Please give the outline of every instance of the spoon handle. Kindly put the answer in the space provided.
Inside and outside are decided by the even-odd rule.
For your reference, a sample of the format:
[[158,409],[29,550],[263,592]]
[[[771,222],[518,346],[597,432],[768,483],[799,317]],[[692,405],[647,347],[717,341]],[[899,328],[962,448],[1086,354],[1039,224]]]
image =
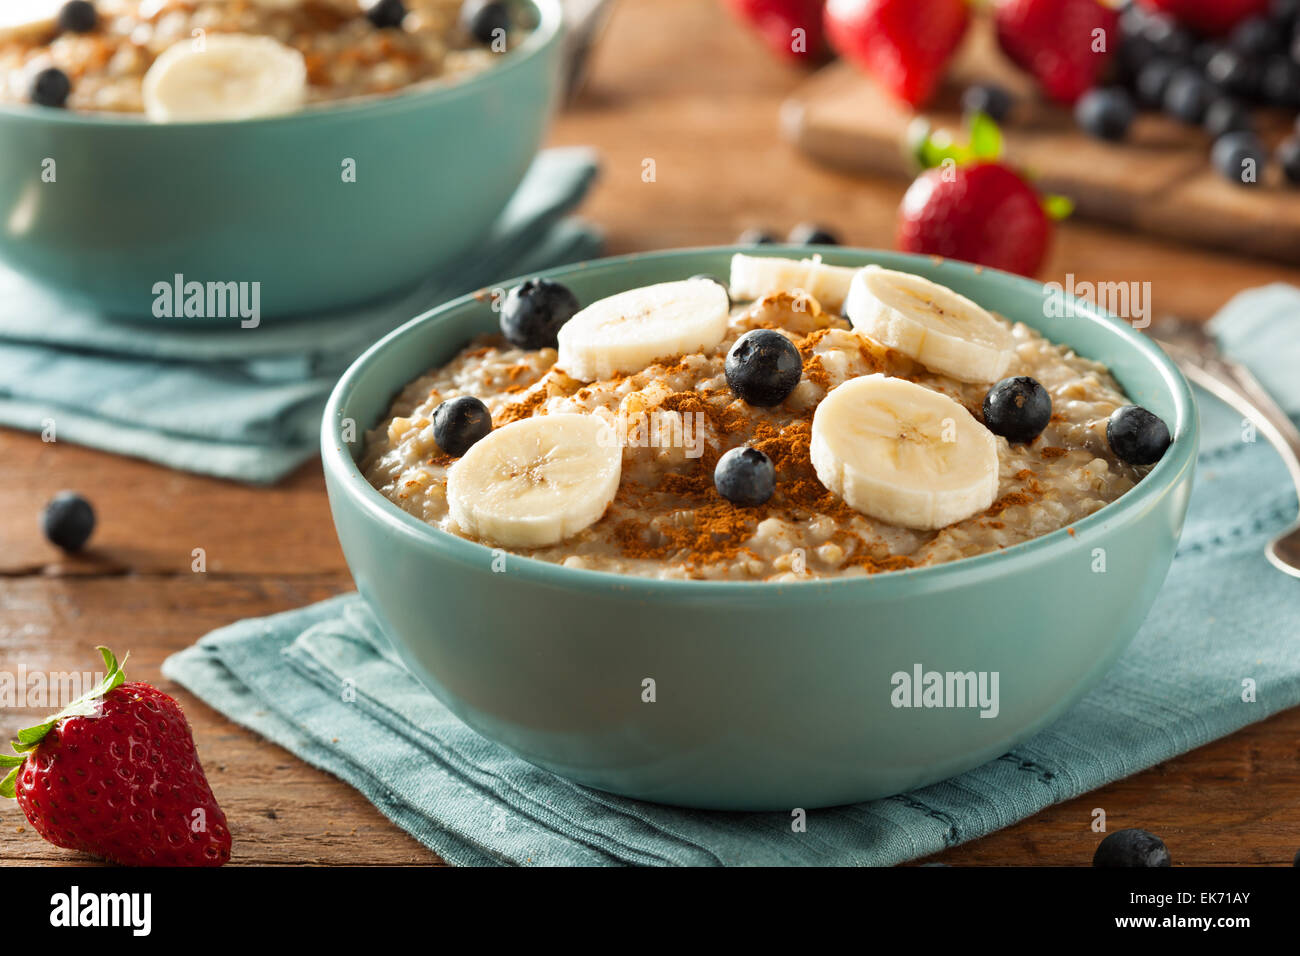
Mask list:
[[1206,354],[1160,339],[1156,339],[1188,378],[1228,404],[1252,422],[1280,453],[1300,496],[1300,433],[1284,410],[1280,408],[1251,372],[1243,366],[1221,356]]

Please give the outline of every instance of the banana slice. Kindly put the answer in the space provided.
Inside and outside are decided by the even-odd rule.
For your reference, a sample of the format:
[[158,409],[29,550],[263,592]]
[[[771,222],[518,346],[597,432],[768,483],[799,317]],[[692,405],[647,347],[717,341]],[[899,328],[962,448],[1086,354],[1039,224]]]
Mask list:
[[711,279],[696,278],[636,288],[595,302],[575,315],[559,329],[557,366],[576,380],[589,381],[640,371],[658,359],[714,350],[726,335],[730,306],[725,288]]
[[851,281],[861,268],[835,266],[824,263],[819,256],[801,260],[772,257],[758,257],[736,253],[731,261],[730,286],[732,296],[738,300],[755,300],[773,293],[799,290],[813,297],[825,308],[836,312],[840,311],[849,292]]
[[998,494],[999,464],[995,437],[950,397],[905,380],[874,374],[850,380],[829,393],[816,410],[812,423],[810,457],[819,480],[857,511],[889,523],[919,530],[936,530],[987,509]]
[[188,39],[177,42],[159,55],[143,79],[142,96],[147,116],[155,122],[174,122],[236,120],[291,112],[303,105],[308,73],[301,53],[269,37],[240,34],[210,34],[199,45]]
[[976,303],[946,287],[916,275],[870,265],[854,278],[844,310],[856,331],[918,361],[931,370],[965,382],[993,382],[1003,378],[1014,353],[1010,332],[1005,325]]
[[0,41],[19,40],[39,40],[44,35],[56,30],[59,11],[66,0],[27,0],[18,3],[8,2],[0,5]]
[[585,414],[550,414],[520,420],[497,429],[473,445],[465,455],[450,467],[446,489],[450,515],[465,533],[484,541],[508,547],[539,547],[554,544],[597,522],[617,492],[621,476],[622,450],[614,430],[602,418]]

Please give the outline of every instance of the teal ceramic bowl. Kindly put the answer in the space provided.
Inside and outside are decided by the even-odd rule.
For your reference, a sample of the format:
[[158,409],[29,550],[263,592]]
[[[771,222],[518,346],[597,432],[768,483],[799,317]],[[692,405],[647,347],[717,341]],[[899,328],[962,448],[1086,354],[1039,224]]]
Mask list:
[[[584,785],[639,798],[694,807],[743,810],[809,808],[881,797],[938,781],[997,757],[1061,715],[1101,678],[1138,630],[1168,570],[1183,523],[1198,442],[1196,410],[1187,382],[1156,346],[1125,324],[1080,301],[1074,318],[1047,318],[1042,284],[960,263],[883,252],[825,249],[826,260],[847,266],[875,263],[928,276],[1109,366],[1132,398],[1166,419],[1176,437],[1163,459],[1132,492],[1072,527],[996,553],[939,566],[858,578],[781,584],[662,581],[583,571],[512,556],[497,574],[490,549],[432,528],[403,512],[370,487],[353,461],[368,429],[380,421],[398,388],[496,324],[488,304],[466,296],[411,321],[366,352],[337,383],[323,421],[322,454],[333,518],[354,579],[407,667],[467,724],[531,762]],[[584,303],[628,288],[703,273],[725,276],[735,247],[659,253],[596,261],[548,273],[569,285]],[[895,708],[893,675],[919,666],[925,671],[998,674],[997,715],[970,708]],[[801,256],[806,248],[764,247],[760,253]],[[642,701],[647,679],[654,681],[655,702]]]
[[[390,96],[312,107],[295,114],[237,122],[151,124],[138,118],[21,106],[0,106],[0,261],[36,280],[133,320],[153,320],[156,282],[239,282],[260,283],[260,316],[305,313],[357,303],[408,286],[470,249],[483,237],[524,175],[542,139],[557,91],[561,32],[558,0],[519,0],[538,26],[494,67],[460,81],[430,84]],[[344,164],[355,162],[355,182],[344,182]]]

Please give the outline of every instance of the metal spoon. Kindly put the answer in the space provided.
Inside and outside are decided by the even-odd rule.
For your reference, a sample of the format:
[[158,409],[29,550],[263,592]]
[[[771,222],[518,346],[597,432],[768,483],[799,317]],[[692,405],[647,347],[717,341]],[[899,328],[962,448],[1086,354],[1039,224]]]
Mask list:
[[[1250,420],[1279,452],[1300,496],[1300,432],[1248,369],[1222,355],[1213,340],[1200,326],[1174,319],[1164,319],[1152,329],[1160,335],[1152,337],[1169,355],[1189,379],[1222,400]],[[1266,549],[1266,557],[1278,570],[1300,579],[1300,515],[1297,521],[1271,541]]]

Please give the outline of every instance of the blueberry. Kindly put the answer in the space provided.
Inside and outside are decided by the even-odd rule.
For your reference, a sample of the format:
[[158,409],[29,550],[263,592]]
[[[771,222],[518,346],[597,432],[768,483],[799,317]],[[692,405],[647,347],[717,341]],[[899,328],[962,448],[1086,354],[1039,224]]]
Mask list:
[[580,305],[574,293],[565,286],[549,279],[532,278],[510,290],[502,307],[500,318],[500,330],[511,344],[526,349],[556,348],[558,344],[557,336],[560,327],[579,311]]
[[1300,109],[1300,65],[1285,56],[1277,55],[1270,58],[1266,63],[1263,71],[1261,83],[1261,93],[1267,103],[1287,109]]
[[1276,155],[1279,164],[1289,183],[1300,184],[1300,136],[1294,135],[1285,140],[1279,145]]
[[724,282],[715,276],[706,274],[698,274],[690,277],[692,279],[703,279],[711,281],[719,285],[727,293],[728,299],[728,305],[729,311],[733,304],[730,295],[729,286]]
[[85,33],[94,30],[98,22],[98,16],[93,3],[88,0],[69,0],[59,9],[58,20],[58,27],[64,31],[79,33]]
[[1268,14],[1269,19],[1273,22],[1275,29],[1285,32],[1291,30],[1294,26],[1300,13],[1300,0],[1272,0]]
[[1190,60],[1191,64],[1199,70],[1203,71],[1215,54],[1224,48],[1221,43],[1207,39],[1197,44],[1192,53]]
[[95,513],[89,502],[74,491],[62,491],[46,505],[41,517],[42,530],[47,539],[65,552],[79,552],[90,537],[95,527]]
[[1014,98],[1004,87],[990,83],[969,85],[964,91],[961,99],[963,114],[969,117],[979,112],[985,113],[996,122],[1002,123],[1009,114],[1014,104]]
[[50,67],[37,72],[31,82],[29,93],[30,98],[33,104],[50,107],[64,107],[71,90],[71,83],[66,73],[56,67]]
[[1203,124],[1205,129],[1214,140],[1230,132],[1245,131],[1252,128],[1251,111],[1240,102],[1228,97],[1221,97],[1211,103],[1206,112]]
[[1135,465],[1145,465],[1154,463],[1162,457],[1171,442],[1169,430],[1161,419],[1140,406],[1129,405],[1119,408],[1111,415],[1106,428],[1107,441],[1115,455],[1122,461]]
[[1235,26],[1229,35],[1229,43],[1236,50],[1249,57],[1260,57],[1276,51],[1279,47],[1280,36],[1275,25],[1266,16],[1255,16],[1242,21]]
[[729,386],[738,397],[753,406],[768,407],[780,404],[798,384],[802,375],[802,361],[796,346],[785,336],[775,330],[756,329],[743,334],[731,347],[725,361],[725,375]]
[[483,402],[473,396],[462,396],[439,403],[433,414],[433,437],[440,449],[445,453],[454,457],[461,457],[477,442],[488,435],[492,429],[491,413]]
[[1143,66],[1138,73],[1135,82],[1135,90],[1139,101],[1145,106],[1151,108],[1158,108],[1162,105],[1166,90],[1172,78],[1181,66],[1178,62],[1170,59],[1155,59]]
[[466,0],[460,10],[460,21],[462,28],[481,44],[487,46],[510,29],[509,13],[506,4],[497,0]]
[[1093,859],[1093,867],[1166,867],[1171,865],[1170,854],[1162,840],[1150,832],[1140,829],[1124,829],[1108,835],[1098,846]]
[[839,239],[834,233],[815,224],[806,222],[799,224],[792,228],[787,238],[787,243],[801,245],[840,245]]
[[1118,24],[1121,40],[1126,41],[1144,37],[1149,21],[1154,15],[1149,13],[1137,4],[1127,4],[1120,14]]
[[1267,159],[1267,153],[1263,144],[1253,132],[1243,131],[1226,133],[1214,142],[1211,152],[1211,162],[1223,177],[1243,186],[1255,186],[1260,182]]
[[1118,88],[1101,88],[1088,91],[1075,105],[1075,119],[1080,128],[1093,137],[1119,142],[1125,138],[1136,114],[1136,109],[1128,93]]
[[1206,110],[1213,97],[1214,89],[1200,73],[1190,68],[1183,68],[1175,73],[1168,83],[1163,102],[1163,111],[1189,125],[1199,125],[1202,121]]
[[403,0],[375,0],[365,11],[366,16],[375,28],[395,28],[400,27],[407,13]]
[[1164,16],[1149,17],[1142,34],[1158,54],[1182,60],[1190,59],[1196,44],[1196,39],[1190,31],[1172,19]]
[[737,243],[743,245],[758,245],[771,244],[776,242],[776,238],[769,232],[765,230],[757,228],[752,228],[744,230],[737,239]]
[[760,505],[769,500],[775,489],[775,466],[767,455],[753,447],[741,446],[730,450],[719,458],[714,474],[715,487],[721,496],[734,504],[747,507]]
[[1030,443],[1041,433],[1051,419],[1052,403],[1050,395],[1040,383],[1027,375],[1002,379],[987,392],[983,404],[983,413],[986,426],[993,433],[1005,437],[1011,443]]
[[1205,67],[1205,76],[1213,85],[1230,94],[1250,98],[1257,96],[1260,90],[1261,72],[1255,61],[1233,49],[1224,49],[1214,54]]

